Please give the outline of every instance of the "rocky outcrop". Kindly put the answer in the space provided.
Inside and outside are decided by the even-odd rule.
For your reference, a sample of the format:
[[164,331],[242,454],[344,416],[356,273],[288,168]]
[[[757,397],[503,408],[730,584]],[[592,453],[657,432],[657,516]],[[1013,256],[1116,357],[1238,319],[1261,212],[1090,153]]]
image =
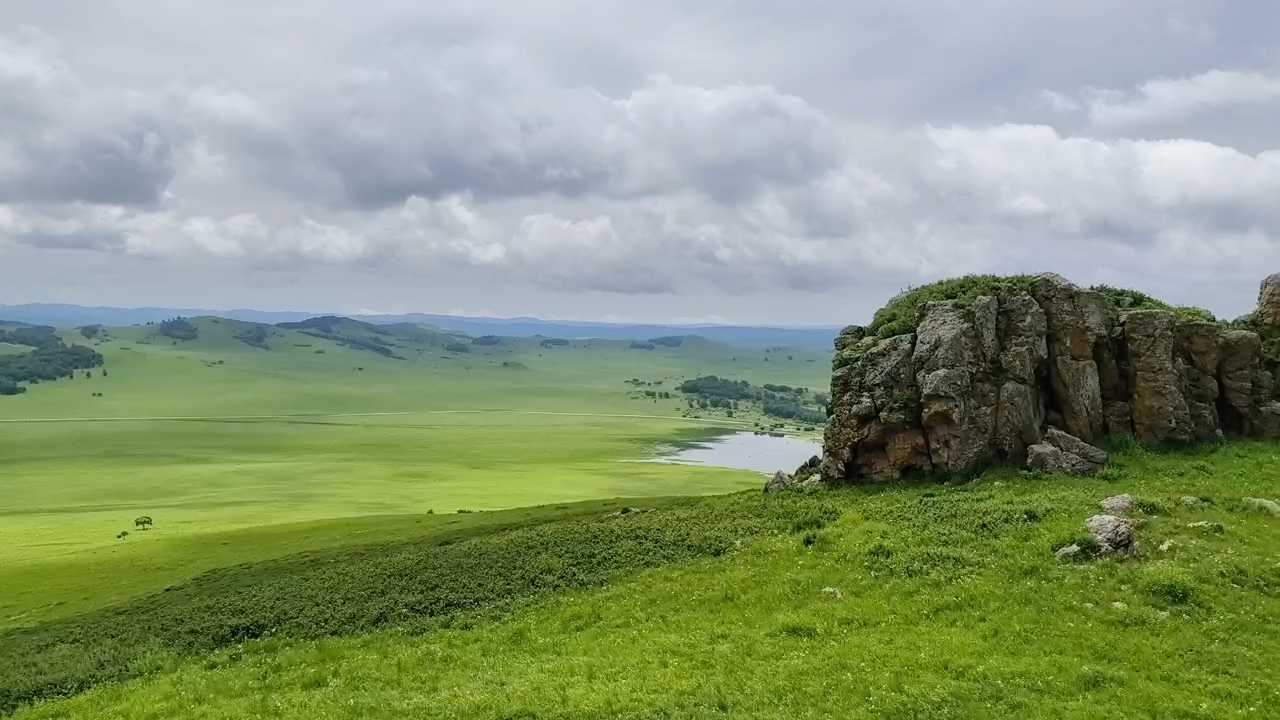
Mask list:
[[1258,298],[1258,303],[1254,317],[1260,328],[1269,329],[1280,328],[1280,272],[1269,276],[1262,281]]
[[909,472],[933,470],[930,453],[921,422],[920,399],[912,357],[915,346],[915,333],[881,340],[857,337],[855,332],[845,331],[837,340],[836,368],[833,373],[829,424],[824,440],[823,477],[828,478],[855,478],[898,479]]
[[1108,459],[1096,446],[1108,438],[1129,437],[1155,448],[1210,442],[1223,435],[1280,437],[1280,405],[1273,397],[1275,383],[1263,360],[1262,318],[1274,318],[1274,327],[1280,334],[1280,273],[1263,281],[1256,329],[1232,328],[1205,321],[1189,321],[1145,299],[1142,307],[1116,291],[1083,289],[1052,273],[962,300],[931,301],[920,306],[915,332],[882,338],[850,326],[837,338],[831,389],[830,415],[820,470],[824,480],[860,482],[890,480],[914,473],[970,474],[994,463],[1086,474],[1097,472]]

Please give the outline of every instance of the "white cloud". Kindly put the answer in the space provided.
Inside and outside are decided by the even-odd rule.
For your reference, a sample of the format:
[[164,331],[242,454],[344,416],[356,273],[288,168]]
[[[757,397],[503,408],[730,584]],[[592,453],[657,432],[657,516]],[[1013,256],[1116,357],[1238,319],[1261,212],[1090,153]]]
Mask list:
[[1053,91],[1043,91],[1042,96],[1053,110],[1060,112],[1084,112],[1091,123],[1100,127],[1119,128],[1159,123],[1180,122],[1205,114],[1234,107],[1258,105],[1275,106],[1280,110],[1280,78],[1256,71],[1213,70],[1186,77],[1174,78],[1157,78],[1144,82],[1131,91],[1097,88],[1086,88],[1073,96]]

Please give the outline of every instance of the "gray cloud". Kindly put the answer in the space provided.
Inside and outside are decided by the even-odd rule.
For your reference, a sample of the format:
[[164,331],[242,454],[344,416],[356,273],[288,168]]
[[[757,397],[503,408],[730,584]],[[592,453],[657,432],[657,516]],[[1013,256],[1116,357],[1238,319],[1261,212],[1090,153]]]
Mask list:
[[486,45],[426,56],[419,53],[393,54],[384,64],[357,68],[292,100],[266,107],[247,97],[204,93],[196,97],[199,119],[209,123],[216,146],[263,181],[290,192],[331,204],[375,208],[399,203],[411,196],[434,198],[465,191],[482,200],[538,195],[637,197],[694,187],[725,203],[739,202],[768,185],[804,182],[841,163],[841,148],[830,119],[798,98],[784,95],[767,86],[742,84],[713,88],[682,85],[657,75],[623,97],[611,98],[589,88],[559,88],[531,69],[533,61],[521,53]]
[[[767,296],[804,314],[813,297],[852,297],[963,272],[1054,269],[1087,281],[1162,283],[1171,289],[1230,287],[1280,262],[1280,132],[1273,127],[1277,59],[1259,27],[1280,16],[1271,3],[1198,0],[1059,3],[996,2],[964,8],[939,1],[863,5],[807,0],[797,9],[756,2],[699,8],[671,2],[590,6],[560,1],[539,12],[499,0],[458,9],[372,0],[355,12],[342,1],[282,2],[272,15],[247,13],[248,0],[232,0],[192,13],[166,13],[160,0],[85,5],[83,21],[30,0],[15,0],[18,10],[0,10],[0,246],[38,252],[75,248],[119,258],[122,268],[142,259],[314,277],[379,273],[558,296],[723,297],[736,304]],[[4,30],[5,15],[42,25],[48,34]],[[141,17],[156,19],[143,42],[104,42],[102,37],[142,37]]]
[[156,202],[175,172],[172,149],[164,119],[146,107],[146,102],[128,92],[105,89],[88,90],[54,54],[56,46],[47,38],[29,29],[13,39],[0,36],[0,123],[0,202],[51,202],[76,201],[123,205],[142,205]]

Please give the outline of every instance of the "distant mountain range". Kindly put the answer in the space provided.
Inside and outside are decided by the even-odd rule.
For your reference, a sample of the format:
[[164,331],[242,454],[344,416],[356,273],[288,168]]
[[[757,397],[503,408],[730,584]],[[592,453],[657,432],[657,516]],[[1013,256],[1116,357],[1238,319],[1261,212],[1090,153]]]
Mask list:
[[[773,327],[701,324],[689,325],[631,324],[576,321],[551,321],[528,317],[510,318],[470,317],[415,313],[398,315],[359,315],[357,319],[376,324],[419,323],[474,335],[493,335],[517,337],[542,336],[570,339],[596,338],[622,340],[641,340],[668,335],[697,335],[726,344],[749,347],[792,346],[829,350],[839,327]],[[53,304],[25,304],[21,305],[0,305],[0,319],[59,327],[75,327],[87,325],[125,326],[168,319],[176,316],[189,317],[209,315],[244,321],[271,324],[302,321],[325,313],[263,311],[250,309],[220,310],[165,308],[119,308]]]

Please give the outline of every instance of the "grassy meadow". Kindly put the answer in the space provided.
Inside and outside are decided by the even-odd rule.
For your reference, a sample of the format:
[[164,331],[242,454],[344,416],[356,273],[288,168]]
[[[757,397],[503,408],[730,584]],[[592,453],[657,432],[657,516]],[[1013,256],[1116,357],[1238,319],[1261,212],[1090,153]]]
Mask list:
[[[292,330],[272,329],[264,350],[236,338],[253,325],[200,317],[196,340],[179,341],[160,336],[154,326],[107,329],[93,341],[67,330],[65,340],[90,345],[105,355],[107,372],[31,386],[26,394],[0,398],[0,457],[5,461],[0,496],[0,627],[19,626],[116,602],[215,567],[394,532],[397,515],[500,509],[602,498],[716,493],[758,485],[754,473],[620,461],[648,457],[654,446],[751,421],[682,417],[683,400],[630,399],[632,377],[674,385],[678,379],[712,371],[751,380],[822,386],[828,362],[821,355],[800,350],[764,352],[692,340],[678,348],[630,349],[626,343],[577,341],[565,347],[543,347],[538,339],[510,339],[462,353],[442,349],[457,338],[415,327],[391,335],[396,359]],[[132,520],[144,514],[156,520],[153,529],[135,532]],[[346,335],[368,332],[354,323]]]
[[[278,327],[263,337],[241,322],[197,318],[198,339],[174,342],[149,327],[111,328],[88,342],[106,356],[106,373],[38,385],[0,401],[0,713],[23,718],[779,718],[1280,718],[1280,520],[1245,497],[1280,499],[1280,443],[1234,441],[1193,453],[1119,452],[1104,476],[1082,480],[997,469],[964,484],[899,484],[765,496],[757,474],[722,469],[632,462],[662,446],[764,421],[752,413],[689,412],[682,400],[643,396],[701,374],[823,388],[830,357],[800,350],[745,350],[697,340],[649,350],[614,342],[574,342],[554,348],[530,338],[447,350],[459,338],[415,325],[381,336],[353,323],[323,337]],[[1060,563],[1053,551],[1079,538],[1102,497],[1130,492],[1141,506],[1138,558]],[[133,529],[138,515],[152,516],[154,529]]]

